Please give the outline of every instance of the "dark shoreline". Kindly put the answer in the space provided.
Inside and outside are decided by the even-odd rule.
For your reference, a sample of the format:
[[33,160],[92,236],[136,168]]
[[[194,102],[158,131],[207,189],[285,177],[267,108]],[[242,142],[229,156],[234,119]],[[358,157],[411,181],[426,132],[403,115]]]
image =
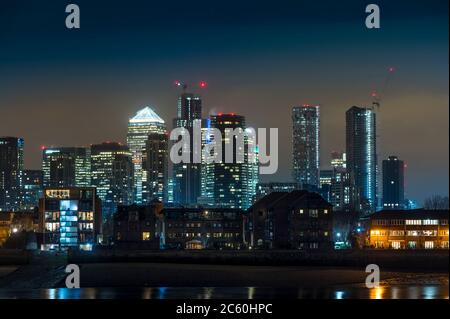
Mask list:
[[385,250],[350,250],[313,252],[309,251],[291,251],[287,250],[279,251],[211,251],[206,250],[194,251],[174,251],[124,250],[104,249],[93,252],[70,252],[68,256],[68,262],[84,264],[91,263],[164,263],[187,264],[231,265],[266,266],[311,266],[357,268],[365,267],[370,264],[376,264],[386,269],[401,271],[448,272],[449,268],[449,250],[405,250],[401,251]]

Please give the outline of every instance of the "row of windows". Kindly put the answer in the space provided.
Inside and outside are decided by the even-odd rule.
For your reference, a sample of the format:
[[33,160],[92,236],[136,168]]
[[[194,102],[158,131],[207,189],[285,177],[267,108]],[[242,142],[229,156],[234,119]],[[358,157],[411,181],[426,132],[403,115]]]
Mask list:
[[433,241],[425,241],[422,246],[416,241],[408,241],[405,247],[405,244],[401,241],[393,241],[389,242],[381,241],[375,241],[373,244],[375,248],[379,248],[383,249],[385,248],[400,249],[415,249],[419,248],[432,249],[439,249],[437,248],[445,249],[449,249],[449,241],[444,241],[440,242],[440,244]]
[[[167,237],[172,239],[177,238],[184,238],[182,237],[189,238],[197,238],[202,237],[202,233],[169,233],[168,232]],[[238,238],[240,237],[240,233],[206,233],[206,238]]]
[[[76,232],[77,230],[77,226],[73,227],[70,223],[63,222],[59,223],[55,222],[47,222],[49,223],[45,223],[45,230],[49,232],[59,232],[60,230],[64,232]],[[78,225],[78,229],[83,231],[86,230],[91,230],[95,229],[93,223],[79,223]]]
[[439,236],[449,236],[449,231],[447,230],[441,230],[440,229],[439,234],[437,230],[409,230],[405,232],[406,231],[400,230],[393,230],[389,231],[385,230],[373,230],[370,232],[371,236],[387,236],[389,233],[389,236],[406,236],[419,236]]
[[185,228],[183,227],[190,228],[198,228],[202,227],[219,228],[223,227],[227,228],[234,227],[240,227],[240,223],[209,223],[205,224],[199,223],[185,223],[187,224],[181,223],[169,223],[167,228]]
[[309,216],[310,217],[315,218],[319,217],[319,213],[322,213],[326,215],[329,213],[328,209],[318,210],[320,209],[299,209],[299,211],[298,211],[300,215],[308,214]]
[[[57,211],[58,212],[45,212],[45,219],[48,220],[59,220],[61,215],[65,217],[66,213],[65,211],[61,212],[61,213]],[[78,212],[78,219],[81,220],[93,221],[94,219],[94,213],[92,212]]]
[[385,219],[381,219],[377,220],[373,220],[373,225],[383,226],[392,225],[448,225],[448,219],[441,220],[433,219],[424,219],[426,220],[416,219],[412,220],[396,219],[389,220]]
[[321,234],[325,237],[326,237],[330,234],[329,233],[328,231],[321,232],[313,231],[305,232],[301,231],[298,233],[299,237],[309,236],[312,237],[319,237],[320,233]]

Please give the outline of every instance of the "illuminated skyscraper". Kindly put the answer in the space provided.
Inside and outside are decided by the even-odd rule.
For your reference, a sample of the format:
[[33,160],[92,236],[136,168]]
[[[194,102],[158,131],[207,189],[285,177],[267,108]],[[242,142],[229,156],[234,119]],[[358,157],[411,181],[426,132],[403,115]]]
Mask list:
[[383,209],[404,209],[405,198],[404,197],[404,162],[400,160],[395,156],[389,156],[387,160],[383,160],[382,164],[383,172],[382,171],[383,177]]
[[147,173],[147,183],[148,197],[146,200],[147,203],[151,202],[155,198],[162,202],[167,202],[167,198],[168,192],[167,193],[168,181],[168,138],[166,134],[151,133],[148,137],[146,144],[146,150],[144,158],[144,169]]
[[[218,129],[222,135],[222,152],[221,163],[206,163],[203,157],[202,174],[202,203],[218,207],[222,207],[246,209],[251,206],[256,194],[256,187],[259,180],[258,153],[255,142],[254,136],[249,135],[244,136],[243,141],[243,148],[238,145],[238,141],[236,137],[232,139],[226,137],[226,129],[234,130],[241,129],[244,133],[246,130],[245,117],[232,113],[230,114],[220,114],[215,116],[211,116],[208,127]],[[203,138],[205,144],[214,143],[214,132],[206,129]],[[231,163],[227,163],[226,158],[226,148],[233,146]],[[243,161],[239,162],[238,152],[243,152]],[[213,150],[210,154],[214,154],[218,150]],[[253,150],[254,157],[249,153]]]
[[292,109],[293,133],[293,177],[294,181],[302,185],[302,189],[313,189],[319,187],[319,167],[320,163],[319,156],[319,141],[320,115],[319,106],[304,105],[300,106],[297,106]]
[[102,201],[102,211],[104,217],[109,217],[115,213],[118,205],[131,205],[133,197],[133,185],[132,181],[133,175],[132,155],[127,146],[122,145],[118,143],[103,143],[96,145],[91,145],[91,152],[92,186],[96,187],[98,196]]
[[43,159],[42,164],[44,187],[86,187],[90,186],[90,170],[90,149],[82,147],[53,147],[49,148],[43,148]]
[[[196,205],[197,201],[201,194],[201,163],[193,163],[193,153],[190,151],[190,163],[179,163],[173,165],[174,201],[176,204],[189,205]],[[177,114],[177,118],[174,119],[174,127],[182,127],[187,129],[190,135],[190,139],[191,151],[193,144],[193,129],[195,121],[201,121],[202,111],[202,101],[200,97],[191,93],[184,92],[178,97]]]
[[341,169],[345,169],[346,167],[346,153],[336,152],[335,151],[331,153],[331,166],[334,168]]
[[22,138],[12,137],[0,137],[0,211],[17,211],[20,207],[20,195],[22,183],[24,141]]
[[347,165],[347,170],[350,174],[350,178],[358,191],[362,206],[363,212],[375,211],[377,204],[377,161],[376,138],[376,115],[372,109],[353,106],[346,113],[346,143]]
[[150,134],[154,133],[166,135],[166,126],[164,120],[160,117],[148,106],[137,112],[137,114],[129,120],[127,139],[127,144],[132,154],[132,158],[134,169],[134,202],[137,204],[146,204],[149,197],[147,173],[143,168],[143,158],[146,151],[146,143]]

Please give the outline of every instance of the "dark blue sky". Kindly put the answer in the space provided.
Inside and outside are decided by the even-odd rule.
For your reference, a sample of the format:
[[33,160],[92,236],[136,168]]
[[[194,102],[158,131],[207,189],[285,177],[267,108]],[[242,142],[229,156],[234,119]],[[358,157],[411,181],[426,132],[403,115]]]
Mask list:
[[[16,135],[24,137],[26,142],[26,166],[36,168],[40,166],[40,145],[86,145],[107,140],[125,141],[127,119],[142,106],[149,105],[169,123],[175,115],[177,90],[171,85],[175,79],[191,82],[206,80],[210,84],[204,95],[205,114],[221,111],[233,111],[246,115],[248,124],[258,127],[279,127],[281,141],[290,141],[290,108],[299,103],[317,103],[322,105],[321,160],[323,168],[328,166],[330,152],[345,148],[345,111],[352,105],[369,105],[371,91],[382,86],[388,67],[395,66],[397,70],[388,87],[379,116],[379,160],[394,154],[408,162],[407,183],[407,196],[420,200],[434,193],[448,194],[448,0],[414,1],[226,1],[109,1],[89,0],[55,1],[46,0],[34,1],[15,0],[0,2],[0,135]],[[291,158],[290,143],[280,143],[281,166],[278,174],[264,180],[285,180],[290,178]],[[376,2],[381,8],[381,30],[365,29],[365,5]],[[65,5],[75,3],[81,7],[81,30],[65,29]]]

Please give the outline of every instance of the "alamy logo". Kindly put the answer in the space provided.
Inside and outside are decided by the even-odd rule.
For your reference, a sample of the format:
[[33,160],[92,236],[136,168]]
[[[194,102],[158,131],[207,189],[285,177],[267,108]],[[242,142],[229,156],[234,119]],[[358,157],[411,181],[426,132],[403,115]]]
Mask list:
[[[278,128],[270,128],[270,150],[268,149],[266,136],[267,132],[265,128],[258,128],[258,142],[255,128],[225,128],[225,139],[223,139],[222,132],[216,128],[210,128],[202,129],[200,120],[194,120],[192,131],[193,137],[187,128],[179,127],[171,131],[170,136],[170,140],[177,141],[172,147],[170,151],[170,159],[174,164],[185,163],[203,163],[207,164],[214,163],[241,163],[260,164],[259,169],[259,174],[275,174],[278,168]],[[226,160],[223,160],[223,152],[225,152],[224,156]],[[223,143],[225,146],[225,150],[223,150]]]
[[70,264],[66,266],[65,271],[65,272],[70,274],[66,277],[65,283],[67,288],[80,288],[80,270],[78,265],[74,264]]
[[370,289],[374,288],[378,288],[379,287],[380,279],[380,270],[378,265],[374,264],[368,264],[366,268],[365,272],[370,274],[366,277],[365,286]]
[[366,13],[370,13],[367,17],[365,23],[367,28],[370,29],[374,28],[379,29],[380,27],[380,9],[378,5],[374,4],[368,4],[366,8]]
[[72,28],[79,29],[80,27],[80,9],[78,5],[74,4],[70,4],[66,6],[66,8],[65,12],[70,14],[66,17],[65,23],[67,28],[70,29],[74,29]]

